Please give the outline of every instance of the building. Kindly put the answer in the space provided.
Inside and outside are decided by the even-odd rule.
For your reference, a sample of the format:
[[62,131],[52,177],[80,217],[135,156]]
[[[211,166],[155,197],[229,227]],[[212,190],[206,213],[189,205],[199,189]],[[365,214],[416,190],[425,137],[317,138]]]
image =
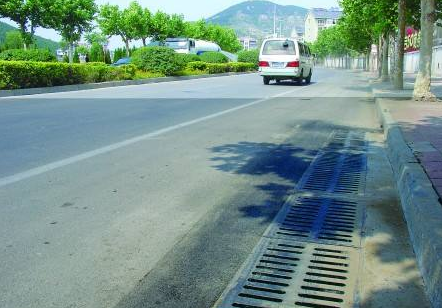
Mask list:
[[337,24],[338,20],[342,17],[342,11],[338,8],[325,9],[323,8],[314,8],[308,12],[305,22],[305,31],[304,40],[307,42],[314,42],[317,38],[320,31],[327,28],[331,27]]
[[248,51],[249,50],[257,49],[258,47],[258,40],[253,38],[247,37],[243,37],[245,38],[240,38],[240,42],[243,47],[243,49]]

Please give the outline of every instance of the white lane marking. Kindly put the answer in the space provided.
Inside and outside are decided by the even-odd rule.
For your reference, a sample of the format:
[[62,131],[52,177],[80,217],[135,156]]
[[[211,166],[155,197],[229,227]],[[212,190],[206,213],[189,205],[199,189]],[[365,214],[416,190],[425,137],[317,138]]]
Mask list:
[[293,92],[293,90],[284,92],[274,96],[268,97],[258,100],[239,106],[189,121],[157,130],[153,132],[135,137],[100,148],[77,155],[51,163],[6,177],[0,178],[0,187],[1,187],[27,179],[56,169],[82,161],[100,155],[149,139],[189,126],[212,119],[267,101],[273,98],[279,97]]

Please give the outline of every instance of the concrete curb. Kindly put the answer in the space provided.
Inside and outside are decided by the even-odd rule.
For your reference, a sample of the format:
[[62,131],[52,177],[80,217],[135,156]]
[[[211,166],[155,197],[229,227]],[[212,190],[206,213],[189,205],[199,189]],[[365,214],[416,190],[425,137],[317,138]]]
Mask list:
[[426,291],[433,307],[442,307],[442,207],[439,202],[439,198],[426,174],[403,137],[400,127],[391,116],[389,110],[386,108],[381,99],[377,99],[376,103],[378,114],[381,119],[387,141],[387,153],[394,171],[402,206],[413,246],[419,266],[424,282]]
[[213,78],[218,77],[231,76],[256,73],[254,72],[242,72],[240,73],[228,73],[205,75],[187,76],[167,77],[153,78],[137,80],[133,80],[117,81],[98,83],[84,84],[60,86],[37,88],[22,89],[10,90],[0,90],[0,97],[10,97],[19,96],[40,94],[55,93],[75,91],[97,89],[115,87],[134,85],[138,85],[167,82],[197,79]]

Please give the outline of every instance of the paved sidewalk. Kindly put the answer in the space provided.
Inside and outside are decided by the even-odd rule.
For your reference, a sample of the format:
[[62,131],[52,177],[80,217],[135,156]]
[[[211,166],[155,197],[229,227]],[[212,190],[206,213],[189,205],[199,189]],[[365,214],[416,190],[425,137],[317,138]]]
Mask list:
[[[391,84],[374,81],[370,82],[386,138],[388,156],[395,175],[397,188],[399,193],[410,236],[427,292],[433,307],[442,307],[442,253],[442,208],[441,204],[442,188],[442,102],[430,103],[419,102],[412,100],[412,88],[413,76],[406,76],[405,82],[406,89],[402,91],[393,90]],[[442,83],[436,79],[432,85],[433,91],[437,97],[442,98]]]
[[[395,90],[390,82],[382,82],[375,80],[378,78],[371,74],[368,77],[372,78],[371,82],[374,98],[391,98],[412,99],[413,96],[414,82],[416,78],[416,74],[404,74],[404,90]],[[432,78],[432,92],[440,99],[442,99],[442,78]]]
[[405,140],[412,150],[415,156],[427,174],[440,198],[442,195],[442,103],[423,103],[412,101],[404,101],[384,100],[383,104],[390,112],[393,118],[400,126]]

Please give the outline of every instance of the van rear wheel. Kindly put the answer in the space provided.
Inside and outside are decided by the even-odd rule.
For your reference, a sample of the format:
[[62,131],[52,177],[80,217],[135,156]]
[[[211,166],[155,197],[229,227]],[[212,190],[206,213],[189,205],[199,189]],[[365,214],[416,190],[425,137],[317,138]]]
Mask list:
[[265,85],[269,85],[270,81],[270,78],[268,77],[263,77],[263,82]]
[[306,79],[306,83],[309,84],[311,83],[312,74],[312,70],[310,70],[310,72],[307,78]]

